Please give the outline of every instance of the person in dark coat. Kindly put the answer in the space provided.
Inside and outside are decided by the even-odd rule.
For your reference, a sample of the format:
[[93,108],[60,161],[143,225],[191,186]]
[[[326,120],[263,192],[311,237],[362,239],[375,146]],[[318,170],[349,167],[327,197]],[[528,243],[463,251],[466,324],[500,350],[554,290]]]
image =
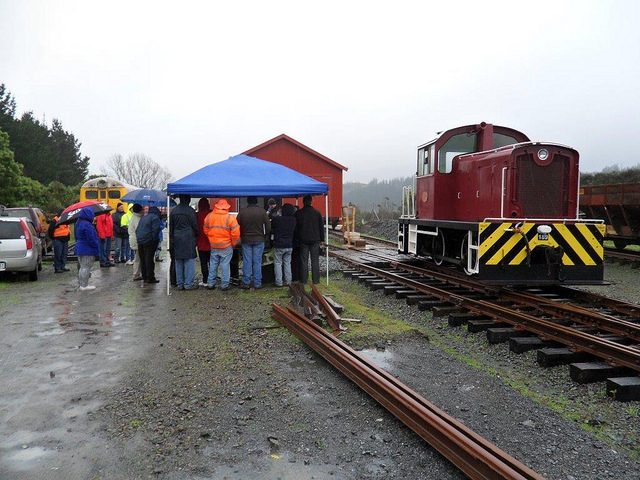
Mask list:
[[91,269],[96,257],[100,255],[100,242],[95,228],[93,224],[95,216],[91,207],[84,207],[79,214],[75,227],[75,252],[78,258],[78,271],[79,289],[83,291],[95,289],[97,287],[88,285],[89,279],[91,276]]
[[115,263],[123,263],[127,262],[130,254],[129,239],[127,228],[121,225],[122,219],[125,214],[124,209],[124,205],[118,202],[116,211],[113,215],[113,232],[115,239],[115,257],[114,259]]
[[155,261],[154,256],[159,243],[160,227],[161,223],[160,216],[160,210],[156,207],[150,207],[147,214],[141,218],[136,230],[136,235],[140,257],[143,281],[146,283],[157,283],[160,281],[155,278]]
[[211,249],[209,240],[203,229],[205,219],[211,210],[208,198],[201,198],[198,203],[197,218],[198,228],[197,247],[198,255],[200,262],[202,277],[202,281],[199,286],[206,286],[209,273],[209,268]]
[[179,195],[180,204],[171,210],[169,221],[169,231],[171,247],[173,251],[173,257],[175,261],[176,275],[176,285],[178,289],[192,290],[198,288],[198,284],[195,281],[195,269],[196,247],[198,232],[197,216],[195,210],[189,205],[191,197],[187,195]]
[[284,272],[284,285],[289,285],[292,280],[291,261],[294,238],[294,233],[296,226],[295,209],[293,205],[286,203],[282,206],[281,212],[281,216],[274,216],[272,219],[272,230],[274,246],[274,262],[275,286],[283,286],[283,270]]
[[312,207],[312,198],[310,194],[303,197],[303,208],[297,211],[295,215],[296,221],[296,235],[299,249],[300,273],[300,282],[307,283],[309,270],[308,271],[309,255],[311,259],[312,282],[317,285],[320,281],[319,257],[320,251],[320,244],[323,240],[323,236],[324,226],[322,220],[322,215],[316,209]]
[[254,195],[247,198],[248,207],[240,210],[237,220],[240,227],[243,262],[243,271],[241,288],[249,288],[253,276],[253,287],[258,290],[262,285],[262,257],[265,246],[265,242],[270,236],[270,222],[266,211],[257,205],[257,199]]
[[52,239],[54,255],[54,273],[62,273],[70,271],[70,269],[66,267],[68,252],[68,244],[70,237],[70,228],[68,224],[60,225],[56,225],[64,209],[60,209],[57,215],[53,217],[53,219],[49,226],[48,233],[49,237]]

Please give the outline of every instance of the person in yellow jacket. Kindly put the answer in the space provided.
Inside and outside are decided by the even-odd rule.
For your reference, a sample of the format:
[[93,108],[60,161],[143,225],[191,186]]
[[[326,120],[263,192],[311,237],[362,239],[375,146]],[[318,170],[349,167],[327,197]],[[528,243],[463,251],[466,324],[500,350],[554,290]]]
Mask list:
[[128,265],[134,265],[135,251],[131,246],[131,238],[128,227],[134,215],[131,205],[122,216],[120,220],[120,226],[123,232],[127,232],[127,246],[125,252],[125,258],[124,262]]
[[239,242],[240,236],[240,228],[235,217],[229,214],[230,205],[225,199],[221,199],[216,202],[213,211],[206,216],[203,227],[203,231],[208,238],[211,248],[211,254],[207,284],[207,289],[215,289],[218,267],[220,266],[222,270],[221,284],[220,286],[222,291],[227,291],[230,287],[230,264],[233,253],[233,247]]
[[70,239],[70,229],[69,225],[56,225],[63,210],[61,209],[55,217],[54,215],[52,222],[50,223],[48,233],[53,242],[54,258],[54,273],[63,273],[69,271],[70,269],[66,267],[66,263],[68,254],[68,243]]

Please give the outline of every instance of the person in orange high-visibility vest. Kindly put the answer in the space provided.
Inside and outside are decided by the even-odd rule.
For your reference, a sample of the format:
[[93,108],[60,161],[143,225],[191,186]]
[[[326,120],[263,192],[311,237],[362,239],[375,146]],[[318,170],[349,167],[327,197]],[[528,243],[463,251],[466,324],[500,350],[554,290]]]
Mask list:
[[66,263],[68,254],[68,244],[70,237],[70,229],[68,225],[57,225],[60,216],[62,213],[61,209],[50,224],[48,232],[49,236],[52,240],[54,253],[54,273],[63,273],[69,271],[70,269],[66,267]]
[[209,239],[211,250],[211,254],[207,284],[207,289],[214,289],[216,285],[217,272],[219,266],[222,268],[221,287],[222,292],[230,289],[230,264],[233,253],[233,247],[239,242],[240,236],[240,227],[235,217],[229,214],[230,205],[225,199],[221,199],[216,202],[213,211],[206,216],[203,226],[203,230]]

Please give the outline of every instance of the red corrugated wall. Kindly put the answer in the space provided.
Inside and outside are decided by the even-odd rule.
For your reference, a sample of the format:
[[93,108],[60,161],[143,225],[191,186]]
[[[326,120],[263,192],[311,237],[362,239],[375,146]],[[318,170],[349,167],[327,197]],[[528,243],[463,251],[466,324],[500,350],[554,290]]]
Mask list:
[[[253,150],[249,155],[283,165],[329,185],[329,218],[341,217],[343,174],[342,169],[331,164],[286,139],[280,139],[257,150]],[[325,216],[325,201],[324,196],[315,196],[312,205]],[[289,202],[295,204],[295,200],[291,198]],[[302,206],[301,198],[298,205]]]

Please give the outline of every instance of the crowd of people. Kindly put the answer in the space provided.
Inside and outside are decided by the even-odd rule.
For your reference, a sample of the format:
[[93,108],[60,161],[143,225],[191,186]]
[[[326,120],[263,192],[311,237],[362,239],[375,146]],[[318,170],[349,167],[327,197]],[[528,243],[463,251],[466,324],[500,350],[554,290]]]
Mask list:
[[[202,287],[227,291],[231,286],[231,277],[236,248],[240,245],[242,261],[242,274],[238,286],[243,289],[261,289],[263,284],[262,261],[264,250],[273,248],[275,286],[287,286],[293,281],[308,281],[310,262],[312,282],[317,284],[320,280],[319,257],[324,228],[321,215],[312,205],[312,196],[304,196],[302,209],[286,203],[280,207],[274,199],[270,199],[266,210],[259,207],[257,197],[247,197],[247,206],[241,209],[237,216],[230,213],[231,205],[224,199],[216,200],[212,209],[208,198],[199,199],[197,211],[190,206],[191,197],[182,195],[177,206],[170,211],[169,225],[172,285],[180,290],[193,290]],[[113,214],[95,215],[91,207],[85,207],[79,213],[75,227],[75,252],[78,258],[78,278],[80,290],[93,290],[96,286],[88,284],[96,257],[100,262],[100,267],[109,268],[119,263],[133,266],[132,280],[152,284],[159,282],[155,274],[155,267],[165,225],[159,208],[133,204],[127,212],[120,202]],[[53,241],[55,274],[69,271],[66,265],[70,229],[68,225],[56,225],[61,211],[51,224],[49,234]],[[195,258],[199,259],[202,280],[198,283]],[[237,260],[234,274],[238,273]]]
[[[285,286],[296,280],[307,282],[309,273],[309,261],[311,261],[312,281],[318,284],[320,280],[319,256],[324,228],[321,215],[312,205],[312,196],[303,197],[303,208],[297,210],[292,204],[284,204],[280,208],[275,200],[270,199],[267,210],[260,207],[256,197],[247,197],[247,206],[239,211],[237,217],[229,213],[231,206],[225,199],[218,200],[211,210],[209,200],[205,198],[199,200],[197,213],[190,205],[191,197],[184,195],[179,197],[179,204],[170,213],[170,234],[171,255],[175,265],[175,282],[171,282],[178,290],[192,290],[202,287],[227,291],[231,285],[231,272],[235,246],[240,245],[242,254],[242,275],[239,286],[243,289],[262,289],[262,258],[266,248],[274,248],[274,274],[276,286]],[[196,258],[199,258],[203,280],[198,284],[196,276]]]

